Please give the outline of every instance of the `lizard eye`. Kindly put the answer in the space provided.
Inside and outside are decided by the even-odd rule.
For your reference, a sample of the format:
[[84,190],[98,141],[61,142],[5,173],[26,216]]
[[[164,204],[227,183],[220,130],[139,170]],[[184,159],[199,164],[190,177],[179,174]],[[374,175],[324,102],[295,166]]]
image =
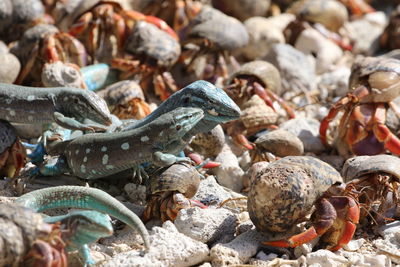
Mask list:
[[183,100],[184,105],[185,104],[189,104],[190,100],[190,98],[189,97],[185,97]]
[[180,125],[177,125],[176,128],[177,132],[178,131],[182,128]]

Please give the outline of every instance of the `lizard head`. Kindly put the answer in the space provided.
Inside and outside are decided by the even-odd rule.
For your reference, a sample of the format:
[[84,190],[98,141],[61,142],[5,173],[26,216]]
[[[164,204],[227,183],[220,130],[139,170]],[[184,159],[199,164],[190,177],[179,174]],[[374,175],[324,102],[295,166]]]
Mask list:
[[106,103],[102,98],[92,91],[72,88],[68,88],[65,93],[61,95],[62,105],[64,110],[68,111],[69,115],[82,121],[85,119],[89,119],[95,122],[105,125],[110,125],[112,122],[111,114]]
[[88,244],[92,243],[103,237],[107,237],[113,234],[113,228],[111,223],[111,219],[109,215],[97,211],[91,210],[74,210],[63,216],[64,218],[62,221],[67,224],[70,231],[74,236],[71,241],[76,242]]
[[237,105],[223,90],[204,80],[200,80],[190,84],[174,94],[176,94],[180,96],[176,98],[178,103],[174,103],[176,106],[201,108],[204,112],[204,120],[211,121],[218,123],[224,123],[233,120],[238,119],[240,115],[240,109]]
[[204,117],[204,113],[202,109],[196,108],[186,107],[179,107],[167,113],[166,115],[171,116],[173,123],[169,127],[174,130],[174,137],[182,137],[188,132]]

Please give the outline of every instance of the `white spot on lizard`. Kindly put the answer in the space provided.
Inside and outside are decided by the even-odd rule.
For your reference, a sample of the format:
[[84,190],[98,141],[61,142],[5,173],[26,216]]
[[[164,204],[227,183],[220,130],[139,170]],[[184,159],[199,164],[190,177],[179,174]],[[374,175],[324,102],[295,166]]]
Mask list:
[[106,165],[106,169],[109,170],[114,168],[114,166],[112,165]]
[[83,159],[83,162],[87,162],[87,158],[86,155]]
[[130,146],[128,142],[126,142],[121,145],[121,149],[126,150],[128,150]]
[[15,116],[16,114],[17,113],[13,110],[9,111],[9,113],[11,116]]
[[101,149],[102,152],[106,152],[107,151],[107,147],[105,146],[104,145]]
[[86,149],[86,154],[90,153],[91,149],[89,148]]
[[102,158],[102,164],[105,165],[108,163],[108,156],[106,153]]
[[30,95],[27,97],[27,101],[31,101],[35,100],[35,96],[34,95]]
[[80,167],[82,173],[86,173],[86,167],[83,165],[81,165],[81,169]]
[[149,141],[149,137],[147,136],[143,136],[139,139],[143,142]]

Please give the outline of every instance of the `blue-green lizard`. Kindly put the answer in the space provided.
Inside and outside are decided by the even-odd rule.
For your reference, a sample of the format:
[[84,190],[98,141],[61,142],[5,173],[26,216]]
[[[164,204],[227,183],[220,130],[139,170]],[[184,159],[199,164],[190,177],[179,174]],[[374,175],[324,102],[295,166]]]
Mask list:
[[[27,193],[16,199],[15,204],[29,208],[36,212],[40,212],[51,209],[58,208],[74,208],[89,209],[108,214],[120,220],[139,232],[143,239],[146,251],[150,248],[149,234],[143,223],[138,216],[109,194],[99,189],[80,186],[56,186],[37,190]],[[88,236],[80,235],[75,235],[71,241],[81,250],[85,258],[88,254],[87,244],[101,236],[110,234],[109,227],[105,221],[105,216],[96,214],[100,217],[92,219],[99,219],[100,223],[93,221],[88,221],[87,229],[94,227],[94,232],[87,232]],[[47,222],[53,222],[57,220],[48,218]],[[102,229],[96,227],[100,224]],[[68,214],[67,217],[59,217],[59,219],[67,218]],[[79,231],[85,231],[83,227]]]

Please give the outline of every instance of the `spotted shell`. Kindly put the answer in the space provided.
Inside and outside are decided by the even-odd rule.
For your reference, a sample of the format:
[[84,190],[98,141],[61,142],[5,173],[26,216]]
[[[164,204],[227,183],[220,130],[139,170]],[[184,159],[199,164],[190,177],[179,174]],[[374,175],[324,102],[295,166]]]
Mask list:
[[180,163],[176,163],[172,165],[165,170],[159,175],[152,175],[150,179],[149,190],[150,194],[155,194],[164,192],[169,191],[177,191],[182,194],[186,197],[189,198],[193,197],[196,193],[198,189],[200,182],[200,175],[194,167],[187,163],[182,162]]
[[[252,168],[250,190],[248,196],[248,209],[250,217],[258,230],[262,232],[286,232],[291,230],[297,224],[305,220],[305,216],[311,212],[314,202],[332,185],[343,181],[340,175],[332,166],[316,158],[305,156],[290,156],[266,165],[261,168]],[[258,164],[263,164],[263,162],[259,162]]]
[[231,83],[234,78],[238,78],[242,76],[254,76],[258,78],[261,82],[263,86],[279,95],[281,92],[281,79],[280,74],[277,68],[269,62],[261,60],[256,60],[247,63],[241,66],[239,70],[235,71],[230,77],[228,83]]
[[208,132],[204,133],[200,133],[196,134],[192,140],[190,141],[190,145],[193,149],[206,157],[215,157],[221,152],[223,147],[225,143],[225,135],[221,125],[217,125],[217,126]]
[[11,147],[17,139],[17,135],[16,134],[15,129],[10,123],[6,121],[0,120],[0,154],[4,152],[7,148]]
[[34,242],[39,236],[45,225],[41,215],[26,208],[10,204],[2,203],[0,206],[0,215],[1,219],[0,228],[0,252],[0,261],[3,266],[20,266],[26,254]]
[[287,11],[296,15],[300,18],[310,22],[320,23],[330,30],[336,32],[341,28],[346,21],[348,21],[348,15],[346,7],[338,1],[332,0],[304,0],[300,1],[296,1]]
[[400,93],[400,60],[392,58],[362,57],[358,57],[355,61],[352,67],[349,82],[349,88],[354,89],[361,85],[365,85],[366,80],[371,88],[371,94],[362,98],[361,102],[365,103],[370,102],[389,102],[395,99]]
[[346,182],[353,180],[367,174],[374,173],[385,173],[390,174],[396,177],[400,180],[400,160],[398,157],[391,155],[375,155],[373,156],[360,156],[348,159],[345,163],[342,170],[342,175]]

